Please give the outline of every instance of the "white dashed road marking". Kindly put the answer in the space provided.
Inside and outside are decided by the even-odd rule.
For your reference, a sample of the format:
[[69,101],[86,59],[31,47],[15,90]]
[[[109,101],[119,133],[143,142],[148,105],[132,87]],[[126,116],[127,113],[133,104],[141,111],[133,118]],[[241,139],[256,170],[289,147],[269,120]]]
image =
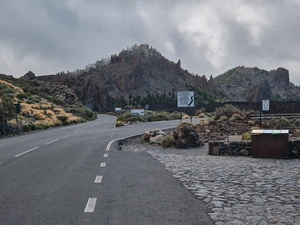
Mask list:
[[39,148],[40,147],[36,147],[31,149],[16,155],[13,157],[18,157],[22,155],[30,152],[35,150]]
[[102,183],[103,176],[96,176],[94,184],[95,183]]
[[86,206],[84,212],[94,212],[95,207],[97,199],[98,198],[89,198]]
[[46,145],[52,144],[53,143],[59,141],[61,139],[57,139],[55,140],[54,140],[50,142],[46,143]]
[[[106,165],[105,161],[104,163],[103,161],[100,165],[100,167],[105,167]],[[1,164],[1,163],[0,162],[0,164]]]
[[108,154],[104,154],[103,157],[108,157]]
[[71,136],[72,135],[69,135],[62,137],[62,139],[66,138]]

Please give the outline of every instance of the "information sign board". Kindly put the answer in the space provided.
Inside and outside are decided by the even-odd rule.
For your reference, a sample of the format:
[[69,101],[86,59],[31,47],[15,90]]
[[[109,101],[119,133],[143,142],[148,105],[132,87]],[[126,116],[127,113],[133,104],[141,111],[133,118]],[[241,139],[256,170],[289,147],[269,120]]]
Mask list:
[[144,116],[145,115],[144,110],[143,108],[138,108],[134,109],[131,109],[131,115],[136,116]]
[[192,91],[181,91],[183,92],[178,92],[178,107],[194,107],[194,92]]
[[265,111],[269,111],[269,100],[262,100],[262,110]]

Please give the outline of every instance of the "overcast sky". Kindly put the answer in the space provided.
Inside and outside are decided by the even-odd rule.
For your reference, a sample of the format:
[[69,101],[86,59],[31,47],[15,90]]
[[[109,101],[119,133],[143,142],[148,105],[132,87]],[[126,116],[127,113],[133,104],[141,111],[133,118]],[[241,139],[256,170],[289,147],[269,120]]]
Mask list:
[[77,69],[83,69],[86,65],[120,52],[130,46],[144,44],[148,44],[159,51],[163,56],[176,63],[180,58],[182,67],[192,73],[214,77],[234,67],[241,65],[269,70],[285,67],[290,73],[290,81],[300,86],[300,0],[159,0],[37,0],[0,0],[0,73],[8,74],[18,78],[31,70],[37,75],[52,74],[63,71],[73,71]]

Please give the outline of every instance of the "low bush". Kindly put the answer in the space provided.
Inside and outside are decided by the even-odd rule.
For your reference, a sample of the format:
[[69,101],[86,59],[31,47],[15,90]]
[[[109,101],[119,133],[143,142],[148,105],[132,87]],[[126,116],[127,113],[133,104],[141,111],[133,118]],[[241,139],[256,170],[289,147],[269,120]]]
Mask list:
[[152,122],[154,121],[158,121],[169,120],[170,118],[168,113],[166,112],[156,112],[158,113],[154,113],[148,116],[148,121]]
[[15,96],[19,99],[24,99],[28,98],[28,95],[27,94],[22,92],[23,93],[19,93]]
[[57,116],[57,119],[61,121],[63,125],[65,125],[69,124],[68,121],[68,116]]
[[195,125],[191,122],[181,122],[177,125],[177,129],[179,129],[186,126],[190,126],[194,127]]
[[242,119],[240,114],[235,113],[235,114],[232,115],[229,120],[231,122],[236,122],[241,120]]
[[215,115],[216,116],[214,116],[217,121],[220,117],[225,116],[228,118],[230,118],[234,115],[232,114],[242,114],[242,112],[236,107],[232,105],[228,104],[226,104],[226,105],[222,107],[216,108]]
[[39,111],[35,111],[33,114],[33,118],[37,120],[45,120],[46,119],[45,115],[41,112]]
[[183,114],[177,111],[176,111],[174,112],[173,112],[169,115],[169,119],[172,120],[181,119],[181,115]]
[[218,120],[219,122],[223,122],[228,121],[228,120],[227,116],[223,115],[225,116],[221,116]]
[[175,146],[175,142],[173,136],[169,134],[165,136],[164,136],[161,141],[161,143],[162,147],[166,148],[170,147],[174,147]]
[[242,140],[245,140],[250,141],[251,139],[251,134],[247,132],[242,135]]
[[124,126],[127,124],[125,122],[121,121],[116,121],[115,124],[116,127]]

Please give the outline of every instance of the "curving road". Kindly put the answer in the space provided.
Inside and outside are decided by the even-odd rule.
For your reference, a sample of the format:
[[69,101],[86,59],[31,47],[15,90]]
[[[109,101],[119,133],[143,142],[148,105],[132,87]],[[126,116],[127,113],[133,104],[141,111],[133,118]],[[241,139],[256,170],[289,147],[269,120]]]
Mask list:
[[99,115],[98,119],[92,122],[53,129],[0,140],[0,224],[4,225],[79,224],[110,224],[114,225],[157,224],[212,224],[205,212],[207,210],[204,204],[195,198],[168,172],[151,156],[145,152],[139,152],[119,151],[117,144],[114,140],[141,133],[147,130],[157,129],[165,129],[175,127],[180,121],[170,121],[151,123],[144,123],[118,128],[114,127],[115,116]]

